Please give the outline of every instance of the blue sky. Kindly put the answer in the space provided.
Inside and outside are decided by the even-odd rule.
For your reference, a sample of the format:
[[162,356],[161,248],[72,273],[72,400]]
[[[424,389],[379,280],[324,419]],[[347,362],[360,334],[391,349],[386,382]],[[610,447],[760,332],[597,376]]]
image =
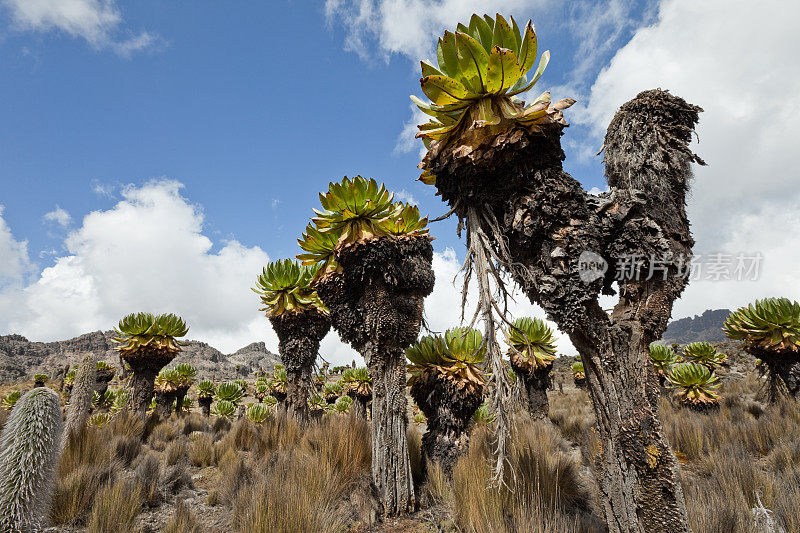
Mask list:
[[[428,213],[440,213],[443,207],[428,187],[416,182],[418,151],[398,152],[398,137],[410,115],[408,95],[419,92],[417,63],[404,54],[383,55],[371,38],[365,44],[366,60],[343,48],[348,30],[337,20],[327,20],[323,4],[281,1],[253,4],[246,10],[221,9],[217,3],[195,3],[190,10],[179,3],[151,2],[118,3],[125,24],[120,32],[147,32],[158,37],[151,47],[123,57],[107,47],[98,49],[60,31],[39,32],[21,31],[5,9],[0,69],[0,112],[5,119],[0,132],[0,192],[8,224],[28,239],[31,251],[59,249],[61,235],[42,224],[42,215],[58,205],[77,220],[92,210],[110,207],[114,200],[92,192],[96,186],[115,187],[163,176],[183,182],[186,196],[205,209],[207,232],[261,247],[276,257],[296,253],[295,241],[317,200],[315,194],[331,180],[358,173],[384,180],[391,189],[408,191]],[[537,21],[540,43],[551,50],[553,59],[541,84],[545,88],[571,83],[573,35]],[[574,156],[567,159],[568,169],[589,186],[601,185],[602,169],[597,160],[579,161]],[[437,246],[458,246],[451,223],[436,228]],[[531,18],[531,10],[519,9],[518,18]],[[597,71],[589,71],[582,84],[592,80]],[[571,137],[580,139],[585,131],[570,131]],[[38,262],[44,267],[54,259],[43,257]],[[635,28],[631,28],[619,41],[624,42]]]
[[[435,217],[446,210],[431,188],[416,182],[420,143],[410,138],[415,118],[407,95],[420,94],[418,60],[429,56],[437,36],[486,4],[467,0],[353,0],[252,2],[237,4],[94,0],[0,0],[0,261],[0,334],[19,331],[40,341],[113,326],[124,306],[177,309],[195,316],[195,335],[228,349],[264,337],[274,341],[247,290],[263,261],[297,254],[297,240],[328,181],[355,174],[376,178]],[[722,284],[698,284],[675,307],[679,317],[797,284],[789,251],[798,248],[762,230],[775,224],[771,213],[781,212],[787,227],[800,222],[794,203],[798,173],[779,149],[795,139],[797,62],[783,50],[796,36],[783,17],[773,17],[752,30],[744,2],[653,0],[633,4],[618,0],[558,2],[547,0],[501,0],[491,5],[520,21],[535,20],[541,50],[551,50],[551,63],[537,87],[580,102],[566,113],[571,125],[564,137],[565,167],[589,189],[604,186],[601,158],[594,156],[613,110],[640,90],[660,85],[705,107],[698,150],[712,165],[700,171],[690,206],[701,250],[764,251],[773,266],[759,284],[727,288]],[[439,268],[451,278],[464,251],[451,220],[433,226]],[[152,267],[154,273],[174,272],[190,280],[176,290],[164,285],[148,296],[132,285],[113,300],[107,293]],[[748,148],[773,167],[755,170],[744,156],[734,127],[746,124],[753,137]],[[777,144],[760,127],[763,110],[787,122]],[[439,312],[435,306],[451,301],[452,289],[438,287],[429,312],[456,321],[453,310]],[[227,314],[195,311],[204,304],[181,296],[211,292],[209,307],[231,310]],[[344,358],[351,355],[333,339],[327,348]],[[757,193],[748,189],[754,172],[763,173]],[[734,40],[736,28],[753,36],[746,44]],[[151,245],[167,232],[168,250]],[[522,302],[520,312],[540,313]],[[217,293],[207,287],[219,278]],[[112,254],[118,262],[101,263]],[[752,221],[743,233],[741,220]]]

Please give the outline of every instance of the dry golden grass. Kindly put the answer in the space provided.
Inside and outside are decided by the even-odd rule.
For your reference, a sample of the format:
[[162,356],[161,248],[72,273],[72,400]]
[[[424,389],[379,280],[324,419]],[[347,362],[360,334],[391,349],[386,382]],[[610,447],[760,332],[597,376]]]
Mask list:
[[592,490],[581,471],[580,454],[574,451],[554,427],[521,417],[512,436],[511,460],[504,486],[490,488],[491,476],[492,436],[487,428],[479,428],[473,432],[468,452],[459,460],[454,470],[452,482],[448,482],[438,468],[433,468],[426,486],[433,503],[447,509],[453,526],[462,531],[479,533],[529,531],[556,532],[602,531],[597,518],[593,513]]
[[129,479],[111,484],[107,484],[97,493],[88,526],[88,533],[128,533],[134,530],[135,521],[142,508],[143,499],[140,487],[134,482]]
[[[54,525],[96,532],[135,531],[142,527],[171,532],[217,531],[257,532],[320,531],[380,531],[374,523],[377,506],[370,488],[370,434],[367,422],[346,416],[327,415],[303,429],[283,415],[259,425],[244,419],[233,422],[191,414],[154,424],[143,444],[144,424],[138,417],[120,412],[105,428],[87,428],[68,442],[60,461],[50,516]],[[512,489],[490,487],[492,441],[487,427],[473,427],[471,441],[449,480],[432,464],[425,484],[420,486],[419,460],[421,437],[419,428],[411,424],[407,437],[421,510],[392,531],[491,532],[594,532],[603,530],[595,499],[592,462],[599,448],[591,402],[585,392],[568,386],[563,392],[549,392],[551,424],[519,415],[512,441],[511,469],[515,475],[505,480]],[[753,372],[744,379],[724,383],[722,405],[716,413],[700,414],[674,406],[666,397],[661,400],[660,412],[666,434],[681,464],[681,480],[694,533],[728,532],[755,533],[752,511],[759,498],[785,532],[800,531],[800,407],[792,400],[769,406],[757,402],[760,380]],[[192,509],[183,501],[192,497]]]
[[176,506],[174,515],[170,519],[163,528],[162,533],[198,533],[202,531],[199,523],[193,512],[182,499]]

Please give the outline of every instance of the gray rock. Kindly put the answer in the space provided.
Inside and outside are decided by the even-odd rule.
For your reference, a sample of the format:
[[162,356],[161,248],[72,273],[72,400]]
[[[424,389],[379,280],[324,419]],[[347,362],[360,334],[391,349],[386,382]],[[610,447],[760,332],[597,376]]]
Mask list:
[[[69,340],[44,343],[30,341],[24,337],[16,334],[0,336],[0,383],[14,382],[31,377],[36,373],[55,375],[59,369],[67,365],[77,364],[88,351],[95,354],[97,358],[119,367],[120,363],[113,339],[113,331],[95,331]],[[198,368],[198,378],[237,379],[247,376],[260,369],[270,372],[274,365],[279,362],[279,357],[268,350],[263,342],[255,342],[229,355],[223,354],[218,350],[205,343],[197,341],[188,341],[189,343],[171,364],[189,363]]]

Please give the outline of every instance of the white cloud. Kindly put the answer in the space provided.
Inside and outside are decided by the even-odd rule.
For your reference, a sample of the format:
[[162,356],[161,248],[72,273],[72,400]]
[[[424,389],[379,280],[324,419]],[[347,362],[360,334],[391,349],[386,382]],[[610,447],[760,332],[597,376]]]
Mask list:
[[[487,11],[486,1],[470,0],[327,0],[325,12],[329,23],[340,22],[347,30],[345,49],[356,53],[364,60],[372,55],[371,49],[376,39],[379,54],[386,59],[393,54],[402,54],[414,60],[430,57],[437,38],[446,29],[454,29],[456,23],[467,21],[473,13],[483,13]],[[550,0],[495,0],[488,11],[506,14],[520,13],[518,22],[529,13],[547,4]]]
[[737,306],[757,297],[780,295],[800,299],[800,251],[798,229],[800,222],[800,175],[794,153],[800,142],[800,79],[795,52],[800,46],[800,38],[795,22],[800,15],[800,5],[771,0],[759,3],[759,12],[772,14],[754,20],[750,2],[722,0],[666,0],[661,3],[657,22],[639,30],[627,45],[620,49],[592,86],[590,103],[577,119],[593,127],[599,139],[617,107],[644,89],[662,87],[704,108],[698,129],[699,140],[694,147],[710,166],[697,168],[688,207],[699,253],[726,252],[761,252],[765,257],[759,282],[693,282],[676,305],[675,316],[698,313],[708,308]]
[[20,283],[25,275],[33,268],[29,258],[27,247],[27,241],[17,241],[3,218],[4,206],[0,205],[0,290],[7,285]]
[[403,189],[398,192],[394,192],[394,200],[404,202],[408,204],[414,205],[418,204],[416,199],[411,192],[410,192],[405,189]]
[[[453,249],[449,248],[441,253],[434,253],[433,266],[436,278],[436,282],[433,293],[425,300],[425,315],[429,329],[434,332],[441,333],[450,328],[462,325],[461,318],[462,286],[463,278],[460,272],[461,262]],[[508,310],[511,318],[517,318],[525,316],[536,317],[546,319],[544,311],[537,305],[531,304],[527,297],[516,289],[512,294],[513,300],[509,301]],[[550,326],[556,333],[559,353],[571,355],[576,353],[568,337],[558,331],[553,323],[548,322]],[[465,321],[464,325],[468,325],[474,311],[474,292],[475,282],[470,284],[470,293],[464,315]],[[475,327],[482,330],[483,326],[479,322]],[[515,284],[510,282],[506,286],[510,288]]]
[[125,56],[152,46],[159,40],[156,36],[147,32],[142,32],[136,35],[120,30],[123,20],[114,0],[2,0],[2,4],[9,10],[16,25],[20,30],[45,32],[55,30],[85,39],[89,44],[98,49],[108,47]]
[[[136,311],[175,312],[184,317],[191,326],[190,337],[208,342],[224,351],[234,350],[256,340],[267,339],[273,348],[277,343],[267,321],[258,311],[258,299],[249,289],[268,256],[260,247],[247,247],[234,240],[223,242],[216,251],[211,240],[203,234],[203,212],[180,194],[181,184],[161,179],[140,187],[128,186],[121,191],[122,198],[112,209],[92,212],[84,218],[80,227],[69,234],[65,241],[66,255],[56,258],[54,265],[43,270],[38,280],[26,287],[0,292],[0,307],[10,309],[0,317],[0,329],[21,333],[35,340],[57,340],[98,329],[109,329],[125,314]],[[19,278],[20,266],[7,267],[3,268]],[[8,241],[8,232],[0,231],[0,243]],[[16,242],[17,257],[24,247]]]
[[101,182],[97,180],[93,180],[92,185],[92,191],[99,196],[114,199],[115,195],[116,186],[111,184]]
[[56,223],[61,226],[64,227],[68,226],[72,220],[71,215],[65,210],[56,205],[55,209],[43,215],[43,221],[48,222]]

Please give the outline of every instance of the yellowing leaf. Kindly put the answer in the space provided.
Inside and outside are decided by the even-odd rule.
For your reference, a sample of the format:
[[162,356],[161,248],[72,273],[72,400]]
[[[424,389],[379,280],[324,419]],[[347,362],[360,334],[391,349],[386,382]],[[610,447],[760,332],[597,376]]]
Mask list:
[[513,51],[505,48],[495,47],[492,50],[488,60],[486,81],[485,86],[488,93],[493,94],[497,94],[507,90],[515,83],[519,76],[519,70],[517,66],[517,60]]
[[467,98],[469,94],[465,87],[459,82],[451,78],[444,76],[433,75],[427,76],[421,79],[421,87],[423,92],[437,105],[444,105],[458,102]]

